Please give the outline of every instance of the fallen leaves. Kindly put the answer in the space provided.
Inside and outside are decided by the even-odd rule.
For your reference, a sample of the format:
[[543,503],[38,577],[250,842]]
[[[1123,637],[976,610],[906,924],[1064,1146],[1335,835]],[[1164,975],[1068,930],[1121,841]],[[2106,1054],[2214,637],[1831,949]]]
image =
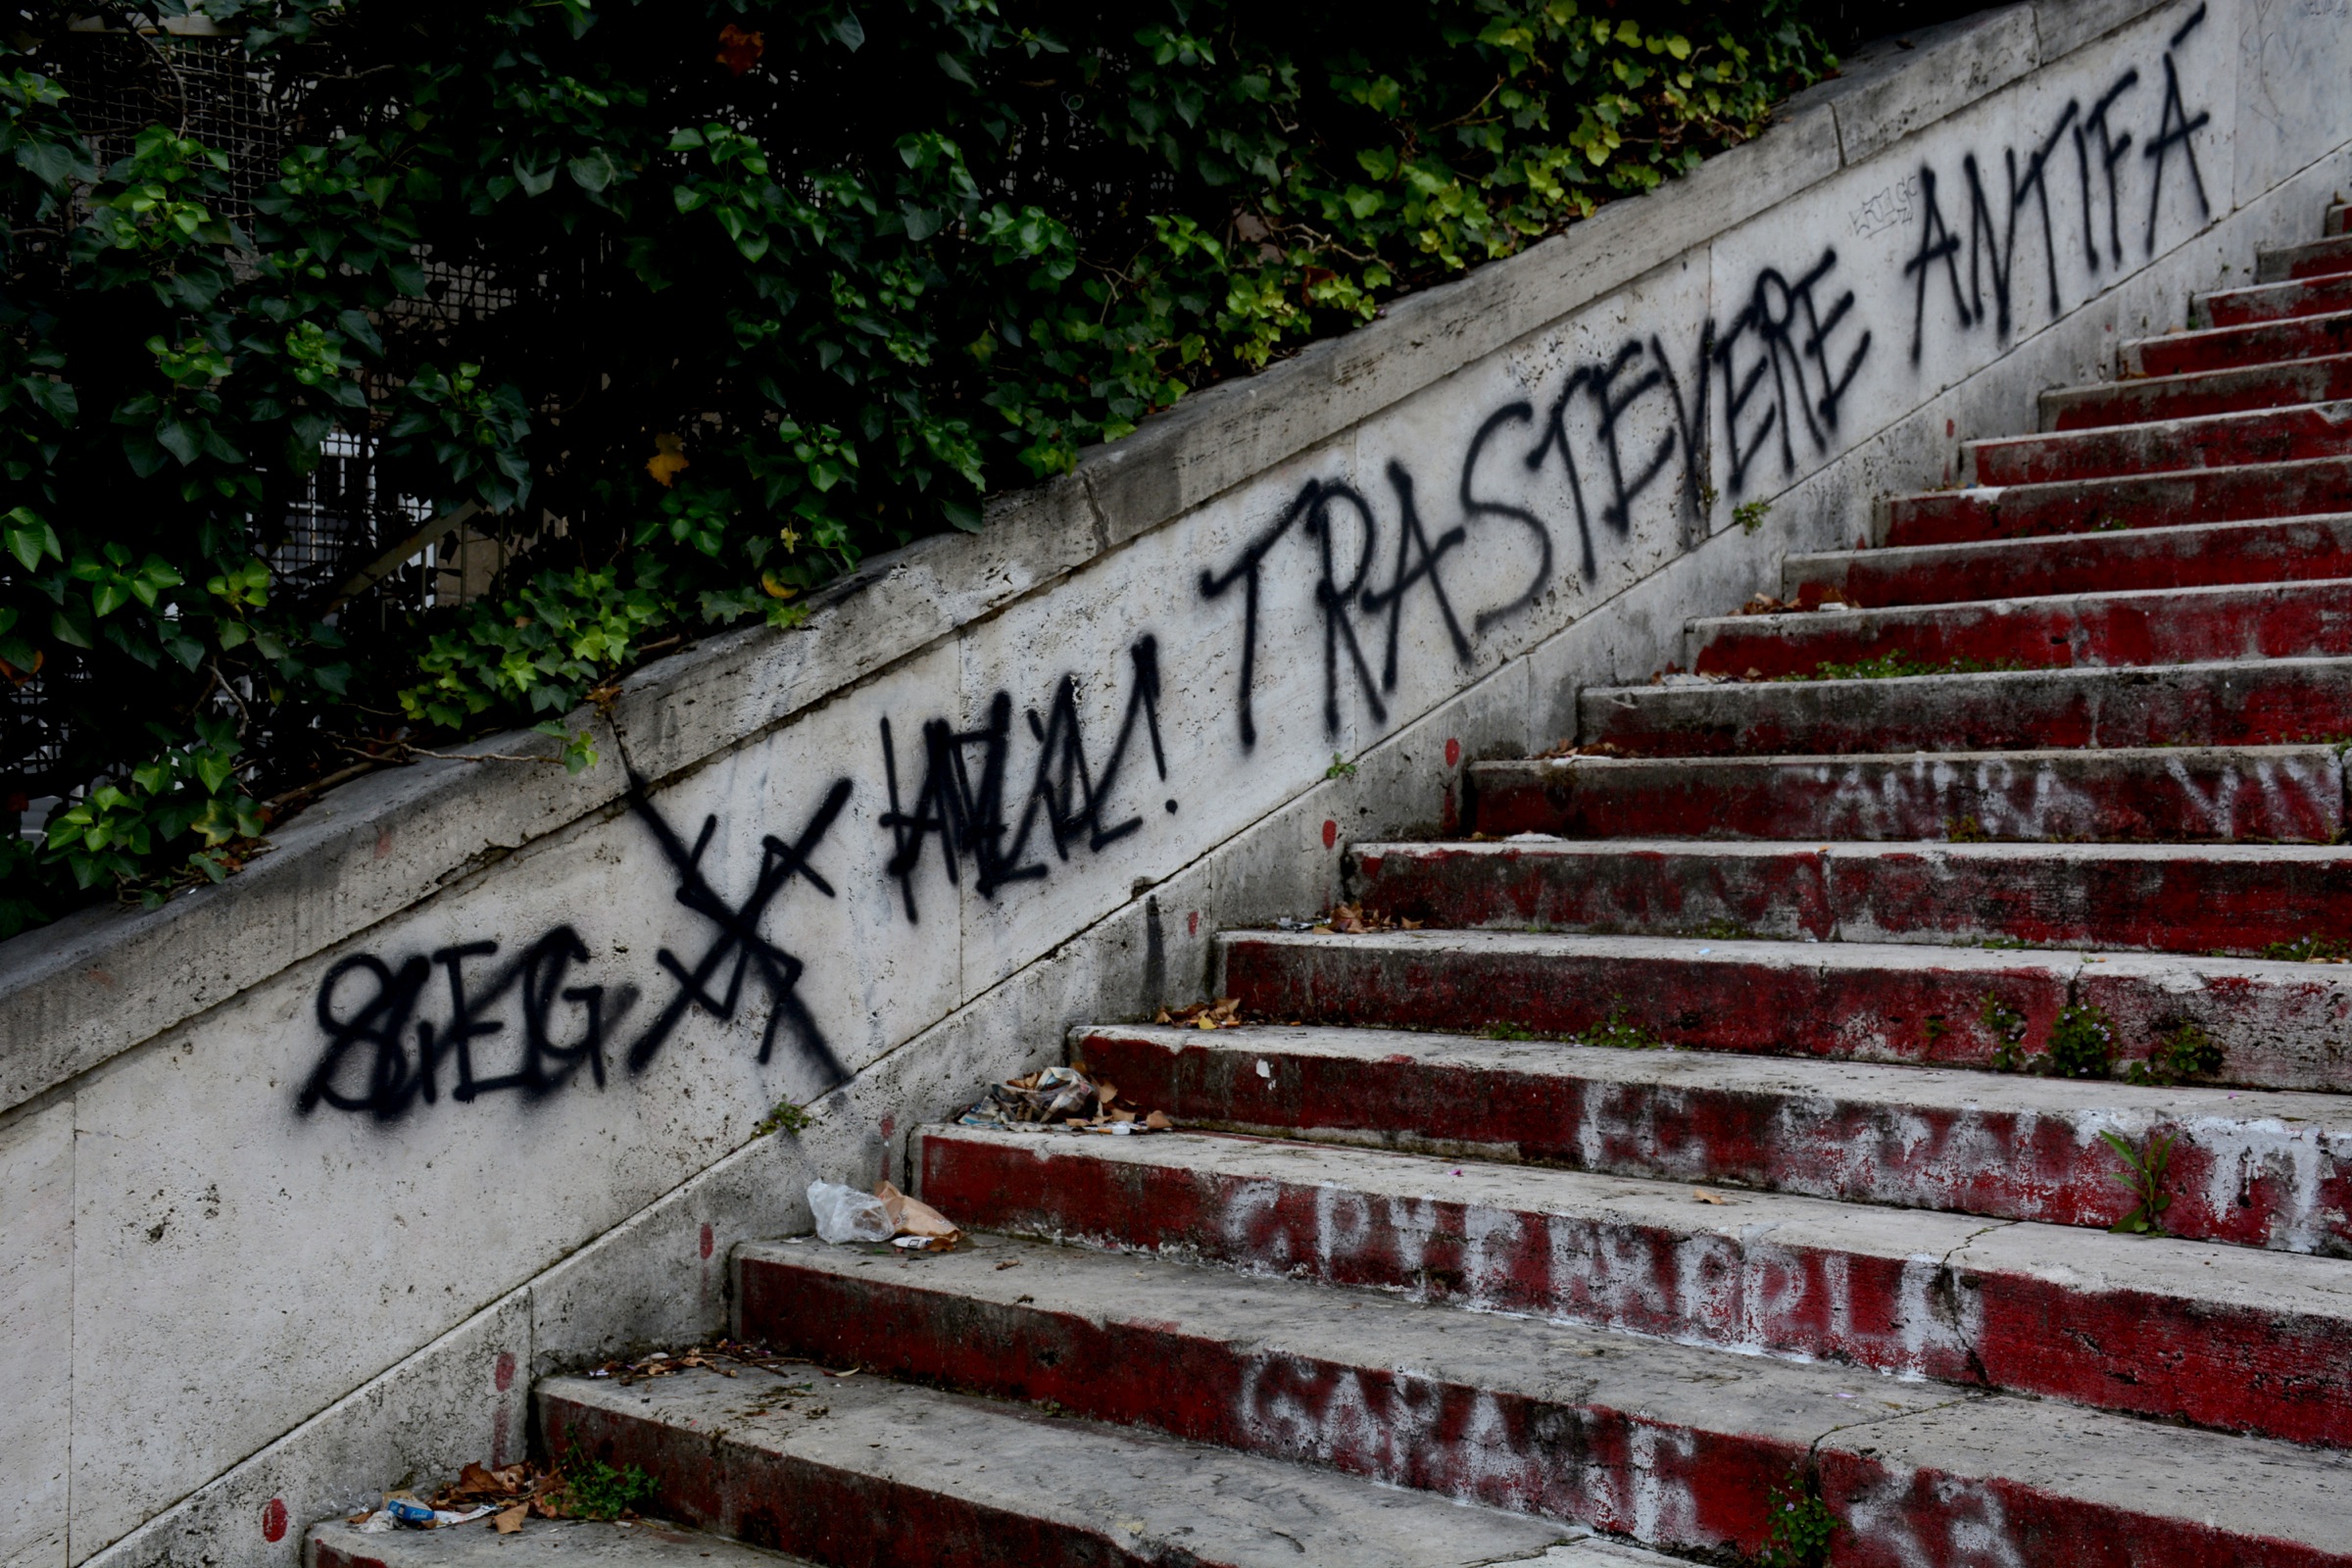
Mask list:
[[656,436],[656,455],[645,464],[646,472],[658,483],[666,489],[671,486],[677,473],[691,466],[685,455],[682,438],[675,433],[662,433]]
[[1317,932],[1343,934],[1368,934],[1396,929],[1416,930],[1422,927],[1423,921],[1412,918],[1396,920],[1377,911],[1366,911],[1361,906],[1342,903],[1334,906],[1325,922],[1314,927]]
[[[1115,1084],[1091,1079],[1080,1065],[1052,1067],[995,1085],[959,1117],[959,1124],[1040,1132],[1059,1129],[1082,1133],[1122,1135],[1170,1130],[1174,1124],[1162,1111],[1145,1112],[1130,1103],[1122,1103]],[[1238,1002],[1222,998],[1218,1005],[1228,1009],[1214,1022],[1200,1023],[1200,1028],[1229,1027],[1238,1022]],[[1158,1016],[1161,1022],[1192,1021],[1191,1015],[1181,1019],[1163,1009]],[[1205,1017],[1215,1012],[1200,1013],[1188,1008],[1186,1013]]]
[[1728,1206],[1735,1205],[1738,1200],[1701,1188],[1691,1189],[1693,1200],[1702,1203]]
[[1163,1007],[1156,1012],[1154,1022],[1163,1025],[1187,1025],[1202,1029],[1232,1028],[1242,1026],[1239,998],[1223,996],[1212,1003],[1195,1003],[1174,1009]]
[[760,61],[764,51],[764,34],[759,31],[748,31],[730,24],[722,27],[719,33],[719,50],[714,59],[734,75],[741,76]]

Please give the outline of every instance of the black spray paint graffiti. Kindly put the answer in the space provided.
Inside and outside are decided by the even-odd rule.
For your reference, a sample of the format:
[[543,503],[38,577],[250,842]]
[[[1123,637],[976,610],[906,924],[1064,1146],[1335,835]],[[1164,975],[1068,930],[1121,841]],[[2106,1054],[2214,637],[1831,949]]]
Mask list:
[[[1351,689],[1374,724],[1387,724],[1397,687],[1402,624],[1409,597],[1424,599],[1460,667],[1474,664],[1476,645],[1494,623],[1531,608],[1554,586],[1555,537],[1570,523],[1583,581],[1598,578],[1603,545],[1632,537],[1637,506],[1655,492],[1672,495],[1687,549],[1715,526],[1717,449],[1726,492],[1737,499],[1765,476],[1792,478],[1806,460],[1834,452],[1875,340],[1832,248],[1799,270],[1763,266],[1722,319],[1702,319],[1688,335],[1692,352],[1679,361],[1658,333],[1634,337],[1569,369],[1539,415],[1536,401],[1509,402],[1481,422],[1459,459],[1452,519],[1424,520],[1411,469],[1396,461],[1385,467],[1390,508],[1344,480],[1312,479],[1234,557],[1200,573],[1199,593],[1213,604],[1240,588],[1241,653],[1236,713],[1243,748],[1256,745],[1255,685],[1266,643],[1264,609],[1270,580],[1311,579],[1313,635],[1320,643],[1326,734],[1341,733]],[[1911,363],[1921,363],[1930,329],[1988,327],[2004,341],[2016,326],[2020,236],[2038,233],[2050,314],[2060,311],[2065,216],[2062,150],[2074,147],[2084,259],[2096,277],[2102,218],[2110,268],[2121,268],[2131,154],[2148,168],[2144,242],[2153,256],[2169,189],[2211,217],[2194,139],[2212,121],[2184,101],[2176,56],[2207,20],[2202,5],[2172,33],[2160,67],[2164,89],[2153,131],[2140,144],[2121,122],[2142,73],[2127,69],[2087,108],[2072,100],[2024,146],[1961,156],[1956,182],[1927,164],[1863,204],[1850,226],[1864,238],[1918,223],[1919,239],[1899,268],[1912,305]],[[1528,574],[1502,602],[1466,606],[1445,571],[1497,548],[1489,522],[1532,539]],[[1515,460],[1527,475],[1557,471],[1567,506],[1556,520],[1499,495]],[[1380,637],[1378,672],[1367,650]]]
[[[1914,284],[1911,361],[1923,358],[1933,278],[1942,278],[1952,321],[1963,331],[1989,322],[2004,341],[2013,329],[2013,280],[2020,230],[2030,214],[2039,234],[2050,315],[2063,311],[2060,257],[2066,250],[2051,209],[2050,171],[2058,149],[2070,141],[2075,153],[2082,261],[2094,279],[2103,268],[2123,268],[2124,184],[2134,137],[2115,123],[2121,104],[2143,82],[2138,68],[2122,72],[2085,111],[2080,100],[2069,100],[2021,162],[2016,148],[2003,149],[2004,183],[1992,197],[1974,151],[1961,160],[1968,201],[1965,238],[1944,217],[1936,170],[1923,166],[1919,175],[1920,243],[1903,268]],[[2194,138],[2212,122],[2210,111],[2187,112],[2175,57],[2208,19],[2202,4],[2174,31],[2160,63],[2165,86],[2154,132],[2140,149],[2140,161],[2150,166],[2143,240],[2146,256],[2155,256],[2169,171],[2178,161],[2187,183],[2175,176],[2174,188],[2193,196],[2200,222],[2212,213]],[[2106,253],[2102,262],[2100,207],[2103,195]],[[1966,251],[1967,284],[1961,283],[1960,257]]]
[[[898,755],[888,717],[879,722],[889,808],[880,821],[892,836],[893,851],[885,871],[899,882],[906,919],[920,919],[914,885],[926,846],[937,837],[943,872],[951,885],[959,884],[959,864],[969,861],[975,892],[990,899],[1008,884],[1045,879],[1051,867],[1034,857],[1032,842],[1042,821],[1057,858],[1066,863],[1075,848],[1097,854],[1142,828],[1142,814],[1112,821],[1113,800],[1140,731],[1147,736],[1157,776],[1164,783],[1169,773],[1158,721],[1160,683],[1156,638],[1147,634],[1130,649],[1133,681],[1116,737],[1099,768],[1090,762],[1081,727],[1077,677],[1063,675],[1043,717],[1033,708],[1024,716],[1037,750],[1026,793],[1016,807],[1006,801],[1012,750],[1012,698],[1000,690],[990,702],[987,720],[977,729],[959,731],[946,718],[929,719],[921,728],[921,782],[908,807],[902,798]],[[1163,802],[1167,813],[1178,810],[1173,798]]]
[[[305,1114],[321,1104],[391,1121],[439,1099],[446,1065],[451,1100],[462,1104],[491,1093],[517,1092],[535,1100],[563,1089],[585,1070],[599,1091],[608,1083],[608,1049],[640,997],[637,987],[564,983],[592,956],[577,929],[565,923],[545,933],[504,963],[492,966],[501,944],[486,940],[455,945],[392,964],[371,954],[349,956],[321,980],[314,1010],[327,1043],[296,1100]],[[692,1010],[730,1022],[755,989],[768,1006],[757,1060],[767,1064],[780,1032],[789,1032],[803,1061],[820,1070],[828,1090],[849,1076],[798,992],[804,962],[762,934],[762,922],[789,883],[799,878],[829,899],[836,891],[809,861],[853,792],[850,780],[837,780],[792,844],[764,835],[755,885],[740,903],[731,903],[711,887],[703,864],[718,823],[708,816],[693,847],[686,846],[633,778],[633,810],[649,829],[676,877],[675,899],[713,927],[705,951],[690,963],[665,947],[656,954],[672,993],[621,1054],[631,1075],[650,1067]],[[447,978],[448,1009],[444,1020],[418,1016],[435,967]],[[507,1071],[484,1071],[475,1044],[492,1041],[482,1054],[502,1055]]]

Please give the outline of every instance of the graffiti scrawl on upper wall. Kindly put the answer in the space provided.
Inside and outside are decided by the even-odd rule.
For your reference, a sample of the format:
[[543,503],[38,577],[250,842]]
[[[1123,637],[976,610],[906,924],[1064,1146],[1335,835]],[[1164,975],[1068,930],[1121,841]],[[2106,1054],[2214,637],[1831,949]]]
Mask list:
[[[985,679],[979,712],[902,688],[885,692],[865,745],[792,836],[760,833],[757,860],[709,814],[690,843],[636,787],[632,810],[690,930],[624,978],[601,977],[581,913],[517,945],[488,935],[399,956],[353,954],[325,970],[312,1008],[320,1044],[296,1102],[392,1120],[440,1102],[601,1089],[649,1069],[693,1017],[757,1027],[759,1064],[784,1047],[798,1083],[830,1088],[848,1076],[809,997],[789,897],[830,900],[855,887],[890,925],[959,917],[1171,835],[1187,845],[1173,774],[1203,740],[1290,789],[1353,721],[1382,730],[1414,716],[1416,660],[1472,671],[1501,637],[1511,650],[1565,622],[1547,604],[1699,544],[1719,525],[1725,505],[1792,482],[2212,218],[2213,117],[2182,69],[2209,30],[2202,5],[2152,42],[2144,58],[2009,100],[1999,136],[1975,144],[1945,129],[1727,234],[1605,332],[1559,323],[1522,348],[1442,416],[1458,435],[1407,445],[1403,416],[1333,444],[1312,474],[1212,523],[1201,514],[1177,525],[1170,577],[1140,570],[1122,587],[1113,642],[1025,691]],[[1186,624],[1183,657],[1200,677],[1164,670],[1154,615]],[[1277,682],[1304,718],[1278,732],[1261,710]]]

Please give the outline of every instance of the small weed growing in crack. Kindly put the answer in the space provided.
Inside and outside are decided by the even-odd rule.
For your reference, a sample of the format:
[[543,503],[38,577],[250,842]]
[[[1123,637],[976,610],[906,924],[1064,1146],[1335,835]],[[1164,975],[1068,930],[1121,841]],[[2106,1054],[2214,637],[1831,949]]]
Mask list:
[[1990,1063],[1995,1071],[2011,1072],[2023,1070],[2026,1060],[2022,1046],[2029,1022],[2024,1015],[1988,993],[1984,1000],[1979,1019],[1995,1041]]
[[2020,951],[2029,947],[2029,943],[2021,938],[1986,938],[1979,942],[1978,946],[1984,950],[2004,951]]
[[2345,943],[2313,933],[2292,941],[2268,943],[2259,950],[2258,956],[2267,959],[2300,962],[2342,962],[2352,952]]
[[1934,675],[2019,671],[2033,667],[2020,661],[1985,662],[1963,657],[1941,662],[1915,660],[1896,650],[1873,658],[1849,662],[1821,662],[1811,673],[1794,673],[1771,677],[1774,682],[1806,682],[1832,680],[1863,680],[1895,679]]
[[1944,825],[1948,841],[1956,843],[1983,843],[1990,841],[1990,837],[1984,828],[1977,816],[1970,814],[1944,820]]
[[618,1470],[601,1460],[591,1459],[572,1448],[562,1465],[567,1508],[577,1517],[609,1521],[650,1502],[660,1489],[656,1480],[636,1464]]
[[2126,1081],[2141,1085],[2170,1085],[2211,1076],[2220,1072],[2225,1062],[2225,1049],[2194,1021],[2183,1020],[2160,1032],[2147,1060],[2131,1062],[2125,1072]]
[[1733,920],[1717,917],[1690,929],[1687,935],[1693,938],[1718,941],[1757,940],[1756,933],[1751,929]]
[[1492,1025],[1487,1031],[1487,1038],[1497,1041],[1518,1042],[1535,1041],[1538,1037],[1534,1032],[1516,1024],[1504,1022]]
[[788,1102],[780,1102],[753,1131],[754,1138],[762,1137],[781,1130],[798,1134],[812,1124],[813,1118],[807,1110]]
[[1846,1526],[1820,1497],[1811,1480],[1794,1468],[1784,1485],[1775,1487],[1770,1494],[1770,1525],[1765,1545],[1756,1558],[1757,1568],[1817,1568],[1829,1560],[1829,1546],[1834,1536]]
[[2127,1139],[2108,1129],[2099,1134],[2124,1163],[2109,1175],[2135,1200],[2135,1206],[2110,1227],[2112,1233],[2150,1236],[2165,1234],[2162,1217],[2173,1198],[2162,1191],[2174,1142],[2170,1135],[2152,1135],[2143,1151],[2134,1151]]
[[1626,1022],[1622,1007],[1613,1006],[1605,1023],[1566,1037],[1573,1044],[1630,1050],[1663,1050],[1665,1043],[1653,1032],[1642,1024]]
[[1734,508],[1733,519],[1744,532],[1752,535],[1759,529],[1773,509],[1769,501],[1757,500],[1741,504]]
[[1340,753],[1334,752],[1330,765],[1326,770],[1324,776],[1327,780],[1355,776],[1358,770],[1357,764],[1345,760]]
[[2070,1004],[2059,1010],[2043,1054],[2035,1058],[2029,1070],[2066,1078],[2106,1078],[2112,1070],[2116,1054],[2116,1032],[2110,1015],[2094,1004]]

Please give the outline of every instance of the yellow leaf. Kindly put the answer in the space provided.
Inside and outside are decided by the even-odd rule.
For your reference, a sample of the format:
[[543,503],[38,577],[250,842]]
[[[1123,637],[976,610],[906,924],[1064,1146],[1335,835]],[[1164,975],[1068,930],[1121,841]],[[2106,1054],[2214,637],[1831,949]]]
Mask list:
[[798,593],[799,589],[778,580],[772,572],[762,572],[760,580],[762,588],[770,597],[780,600],[790,599]]
[[656,482],[666,488],[671,486],[676,474],[690,466],[689,460],[684,456],[682,438],[673,433],[664,433],[656,436],[657,454],[645,464],[646,469]]

